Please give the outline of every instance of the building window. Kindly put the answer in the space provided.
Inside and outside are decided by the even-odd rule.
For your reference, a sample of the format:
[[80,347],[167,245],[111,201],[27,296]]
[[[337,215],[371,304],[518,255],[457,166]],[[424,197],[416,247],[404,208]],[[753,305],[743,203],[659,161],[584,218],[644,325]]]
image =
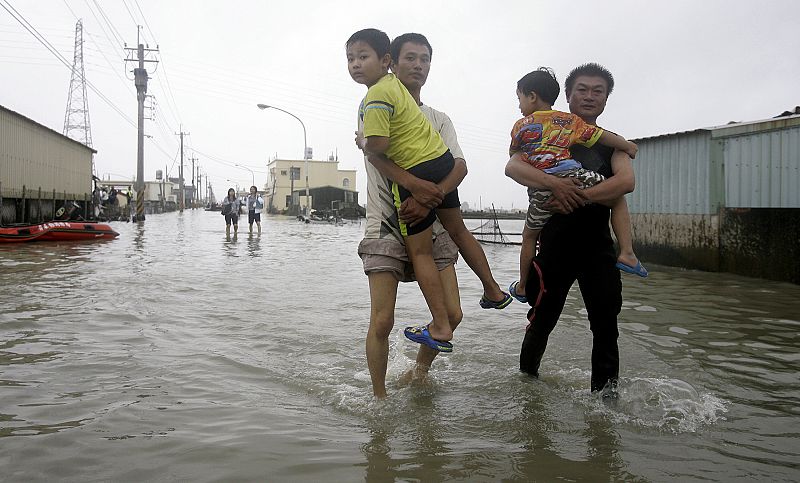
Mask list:
[[287,170],[281,170],[280,173],[281,176],[287,176],[288,173]]
[[350,181],[348,178],[344,178],[342,182],[342,186],[345,188],[349,188],[350,186]]

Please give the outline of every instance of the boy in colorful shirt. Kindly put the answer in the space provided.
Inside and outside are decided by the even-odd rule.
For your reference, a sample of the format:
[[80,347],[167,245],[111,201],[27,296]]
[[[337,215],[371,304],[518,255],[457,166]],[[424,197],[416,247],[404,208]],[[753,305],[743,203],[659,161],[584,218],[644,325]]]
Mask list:
[[[522,160],[545,172],[556,176],[573,178],[585,189],[605,179],[601,174],[585,169],[571,157],[569,149],[573,144],[581,144],[588,148],[598,142],[621,151],[634,158],[638,149],[636,145],[615,134],[584,122],[581,118],[573,114],[552,110],[552,106],[560,92],[560,87],[553,73],[549,68],[542,67],[520,78],[517,85],[517,95],[520,109],[524,117],[516,122],[511,133],[510,156],[520,156]],[[509,288],[511,295],[526,304],[527,298],[524,289],[535,252],[535,246],[540,231],[552,214],[545,206],[551,194],[550,189],[528,188],[529,203],[520,255],[520,280],[512,283]],[[636,257],[633,251],[629,216],[626,202],[622,196],[611,207],[612,226],[620,246],[617,268],[646,278],[647,272]]]
[[[400,227],[414,272],[433,319],[429,326],[407,327],[404,332],[407,338],[439,351],[452,352],[452,330],[449,320],[442,286],[432,254],[432,226],[437,216],[447,230],[462,222],[460,211],[460,201],[456,190],[446,194],[439,192],[426,192],[419,180],[429,181],[428,185],[439,182],[453,169],[454,159],[441,137],[421,111],[416,101],[398,79],[388,71],[391,60],[389,38],[385,33],[375,29],[365,29],[353,34],[346,43],[348,70],[353,80],[368,87],[367,93],[359,108],[359,117],[364,127],[357,142],[371,164],[392,181],[392,192],[395,206],[398,210],[404,200],[411,196],[431,211],[425,219],[411,226],[401,222]],[[507,295],[499,304],[506,306],[511,299]]]

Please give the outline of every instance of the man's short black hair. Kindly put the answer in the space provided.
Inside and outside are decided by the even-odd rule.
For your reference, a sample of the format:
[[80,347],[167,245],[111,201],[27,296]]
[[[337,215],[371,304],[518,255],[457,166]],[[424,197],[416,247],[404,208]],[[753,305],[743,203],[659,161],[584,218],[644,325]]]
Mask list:
[[580,76],[584,76],[601,77],[607,82],[607,96],[610,95],[613,90],[614,84],[614,78],[608,69],[596,63],[585,63],[572,70],[565,80],[565,92],[567,96],[569,96],[574,85],[575,79]]
[[356,32],[348,39],[345,46],[348,47],[352,44],[358,41],[362,41],[368,44],[377,54],[378,58],[382,58],[390,52],[390,41],[388,35],[384,32],[380,30],[372,28],[368,28]]
[[560,87],[553,70],[547,67],[540,67],[535,71],[531,72],[522,77],[517,84],[517,88],[524,96],[533,93],[552,106],[557,99],[560,92]]
[[414,43],[428,47],[431,59],[433,54],[432,48],[428,40],[424,35],[417,33],[405,33],[395,38],[391,43],[390,50],[393,63],[399,61],[400,52],[406,43]]

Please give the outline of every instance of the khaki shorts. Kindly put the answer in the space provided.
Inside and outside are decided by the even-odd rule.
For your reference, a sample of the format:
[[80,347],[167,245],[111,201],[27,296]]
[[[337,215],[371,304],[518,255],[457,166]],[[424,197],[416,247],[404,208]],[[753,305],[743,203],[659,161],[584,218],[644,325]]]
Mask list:
[[[359,245],[358,252],[363,261],[364,271],[367,275],[377,272],[390,272],[396,277],[398,281],[411,282],[416,280],[415,276],[404,245],[391,238],[383,239],[363,239]],[[446,232],[437,236],[433,241],[433,256],[438,270],[442,270],[454,264],[458,258],[458,248]]]

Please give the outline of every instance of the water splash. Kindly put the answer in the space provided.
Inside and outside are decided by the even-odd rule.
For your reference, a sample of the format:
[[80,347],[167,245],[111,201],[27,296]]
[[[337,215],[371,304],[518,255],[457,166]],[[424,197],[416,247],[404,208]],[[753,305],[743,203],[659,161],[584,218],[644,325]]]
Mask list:
[[727,411],[728,402],[710,393],[700,393],[688,383],[677,379],[659,378],[629,378],[620,380],[619,389],[619,397],[611,400],[603,399],[599,396],[591,395],[591,402],[594,411],[607,417],[617,423],[631,424],[646,428],[651,428],[674,433],[684,433],[695,432],[724,419],[724,415]]

